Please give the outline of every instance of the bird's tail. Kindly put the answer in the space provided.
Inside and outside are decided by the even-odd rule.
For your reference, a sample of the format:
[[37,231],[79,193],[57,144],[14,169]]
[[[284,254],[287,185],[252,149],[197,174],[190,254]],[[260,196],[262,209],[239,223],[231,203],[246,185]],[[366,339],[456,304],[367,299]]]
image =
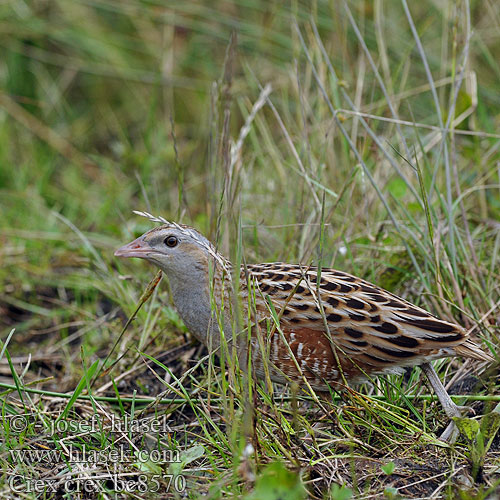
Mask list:
[[494,358],[475,343],[472,340],[468,339],[465,342],[455,347],[454,349],[457,355],[483,361],[491,362],[494,361]]

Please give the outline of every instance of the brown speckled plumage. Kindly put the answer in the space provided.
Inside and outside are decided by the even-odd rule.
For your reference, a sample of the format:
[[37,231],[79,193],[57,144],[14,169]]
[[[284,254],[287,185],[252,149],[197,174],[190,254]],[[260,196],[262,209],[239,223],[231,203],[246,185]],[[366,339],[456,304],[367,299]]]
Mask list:
[[[312,386],[318,390],[325,389],[325,382],[331,384],[342,381],[334,351],[335,349],[343,373],[348,381],[356,383],[371,375],[400,372],[402,367],[414,365],[444,357],[458,355],[484,360],[490,359],[480,348],[467,338],[467,332],[459,326],[439,319],[422,309],[364,280],[334,269],[322,269],[318,287],[317,267],[308,268],[282,263],[267,263],[248,266],[241,270],[241,293],[244,310],[248,302],[247,276],[255,291],[255,305],[259,321],[270,317],[271,313],[266,299],[267,295],[280,317],[280,326],[283,336],[276,330],[268,340],[273,368],[272,374],[275,381],[284,383],[286,379],[283,374],[292,379],[301,378],[290,352],[294,355],[303,373],[309,380]],[[255,360],[257,372],[262,372],[262,359],[258,355]],[[254,338],[252,343],[257,351],[257,342]]]
[[[322,269],[318,278],[318,268],[281,263],[250,264],[240,270],[239,296],[244,318],[248,318],[248,308],[250,304],[252,327],[252,366],[258,376],[263,376],[267,365],[271,379],[279,383],[307,381],[315,390],[324,391],[331,385],[362,381],[372,375],[401,372],[402,367],[418,365],[432,369],[427,363],[435,359],[458,355],[490,362],[492,358],[470,339],[462,327],[441,319],[393,294],[350,274],[332,269]],[[233,271],[230,263],[218,253],[210,242],[194,229],[141,213],[163,224],[116,251],[117,256],[145,258],[160,267],[168,275],[175,303],[188,328],[204,343],[216,348],[220,345],[220,333],[214,311],[224,303],[224,333],[226,338],[232,334],[230,311],[232,281],[230,277]],[[449,416],[459,414],[452,401],[435,385],[440,383],[437,375],[432,382]],[[216,306],[211,298],[210,289],[214,295]]]

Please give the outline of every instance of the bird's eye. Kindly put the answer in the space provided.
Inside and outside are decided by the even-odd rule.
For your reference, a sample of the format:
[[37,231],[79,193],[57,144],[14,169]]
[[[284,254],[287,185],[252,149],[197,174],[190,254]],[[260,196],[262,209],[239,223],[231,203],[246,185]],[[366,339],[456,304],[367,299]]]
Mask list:
[[167,236],[169,237],[165,238],[164,243],[166,246],[171,248],[175,247],[178,243],[178,239],[174,236]]

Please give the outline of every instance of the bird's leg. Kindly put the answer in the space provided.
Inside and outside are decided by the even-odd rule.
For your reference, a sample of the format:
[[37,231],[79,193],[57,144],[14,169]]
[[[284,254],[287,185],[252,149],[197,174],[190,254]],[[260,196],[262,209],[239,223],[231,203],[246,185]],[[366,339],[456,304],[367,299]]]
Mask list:
[[[433,366],[429,363],[425,363],[420,366],[434,390],[447,416],[451,419],[454,417],[461,417],[460,411],[457,405],[453,401],[447,392]],[[459,434],[459,432],[453,420],[452,420],[440,437],[440,439],[451,444],[455,442]]]

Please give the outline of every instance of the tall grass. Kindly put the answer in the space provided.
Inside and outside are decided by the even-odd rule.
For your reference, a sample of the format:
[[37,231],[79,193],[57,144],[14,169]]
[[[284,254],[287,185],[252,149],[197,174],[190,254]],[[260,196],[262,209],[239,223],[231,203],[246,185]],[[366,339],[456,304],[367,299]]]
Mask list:
[[[36,444],[61,450],[60,439],[28,429],[20,436],[10,431],[8,416],[27,411],[46,426],[66,412],[76,419],[97,413],[104,419],[100,432],[91,436],[63,435],[68,442],[97,449],[114,446],[107,427],[110,415],[167,416],[171,431],[155,444],[182,453],[181,465],[159,464],[160,470],[186,474],[189,496],[254,495],[279,487],[287,495],[346,498],[350,491],[359,498],[400,493],[405,497],[483,498],[496,483],[497,449],[493,446],[483,471],[483,487],[471,479],[453,487],[456,476],[469,477],[466,440],[452,450],[437,446],[434,437],[446,421],[415,368],[404,377],[390,377],[331,398],[333,403],[313,400],[293,386],[288,392],[242,375],[230,349],[222,357],[223,367],[191,340],[171,303],[166,282],[155,283],[147,298],[141,295],[154,273],[141,263],[117,263],[111,251],[152,225],[133,213],[141,209],[198,227],[235,263],[281,260],[339,268],[374,282],[450,320],[464,324],[492,355],[498,351],[500,176],[498,66],[500,10],[494,2],[292,2],[286,5],[239,0],[228,2],[49,1],[28,3],[14,0],[0,7],[1,45],[5,56],[0,63],[0,305],[6,350],[0,360],[4,431],[0,459],[8,475],[18,471],[8,452]],[[496,370],[483,371],[470,362],[447,360],[436,363],[448,386],[468,401],[459,383],[468,382],[472,400],[499,393]],[[71,475],[71,466],[58,462],[53,476]],[[492,409],[488,403],[473,403],[479,415]],[[119,473],[137,472],[137,465],[124,464]],[[23,473],[45,473],[34,462]],[[380,469],[387,462],[396,464],[395,474]],[[147,472],[153,475],[158,465],[150,462]],[[5,475],[2,492],[10,492]]]

